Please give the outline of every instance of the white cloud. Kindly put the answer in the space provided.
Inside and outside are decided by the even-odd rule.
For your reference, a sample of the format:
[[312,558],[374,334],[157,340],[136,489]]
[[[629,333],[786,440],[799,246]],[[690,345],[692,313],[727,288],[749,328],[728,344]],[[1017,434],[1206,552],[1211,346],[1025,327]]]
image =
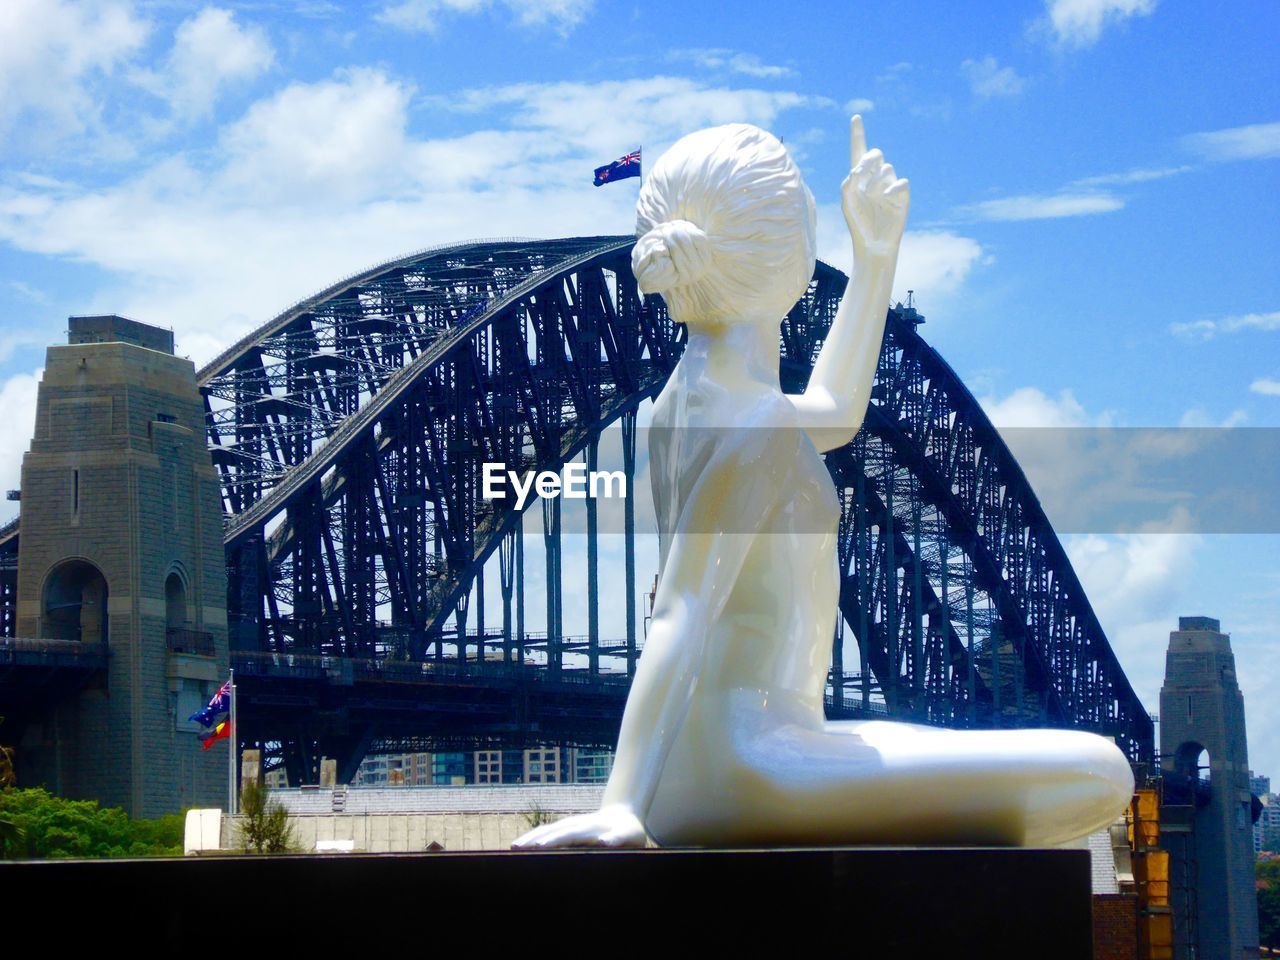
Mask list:
[[[1108,522],[1114,514],[1111,505],[1125,504],[1140,496],[1142,480],[1132,445],[1107,442],[1121,437],[1092,428],[1112,426],[1114,415],[1108,411],[1096,415],[1088,412],[1070,389],[1061,389],[1056,396],[1026,385],[1002,397],[989,393],[977,399],[1027,476],[1045,512],[1057,530],[1092,530],[1099,521]],[[1108,457],[1114,457],[1119,466],[1114,466]]]
[[[1205,539],[1188,531],[1192,517],[1184,505],[1172,504],[1163,518],[1134,533],[1061,535],[1063,546],[1094,610],[1122,666],[1143,703],[1155,710],[1162,681],[1168,634],[1196,586],[1196,559]],[[1082,498],[1096,497],[1119,503],[1145,495],[1130,470],[1135,464],[1134,453],[1143,440],[1117,432],[1086,428],[1110,427],[1115,416],[1109,412],[1090,413],[1069,388],[1053,396],[1033,387],[1021,387],[1004,396],[985,395],[978,401],[1009,445],[1056,530],[1070,529],[1071,505]],[[1122,456],[1108,457],[1106,443],[1113,434]],[[1150,437],[1150,446],[1161,442],[1162,437]]]
[[652,78],[594,83],[519,84],[473,91],[449,99],[456,109],[475,111],[508,108],[510,124],[523,129],[550,129],[610,160],[619,150],[642,144],[648,157],[655,158],[681,134],[704,126],[746,121],[769,129],[780,112],[797,107],[831,106],[830,100],[788,92],[709,86],[687,78],[659,76]]
[[1112,24],[1119,23],[1136,16],[1147,16],[1153,13],[1158,0],[1046,0],[1046,10],[1048,25],[1060,44],[1071,47],[1087,47],[1097,42],[1104,28]]
[[[1143,533],[1139,534],[1107,535],[1091,534],[1071,537],[1065,548],[1098,613],[1114,624],[1141,623],[1158,618],[1168,623],[1177,618],[1168,616],[1176,606],[1177,597],[1189,584],[1194,549],[1202,540],[1201,536],[1189,534]],[[1167,641],[1168,626],[1162,639]]]
[[1170,331],[1176,335],[1188,339],[1203,341],[1208,341],[1219,335],[1251,330],[1267,332],[1280,331],[1280,310],[1266,313],[1252,313],[1216,319],[1204,319],[1170,324]]
[[905,299],[905,291],[910,288],[929,299],[941,299],[958,291],[976,264],[988,262],[979,243],[972,238],[941,230],[927,231],[908,231],[903,239],[895,281],[895,299]]
[[[30,374],[19,374],[9,377],[0,387],[0,484],[0,492],[20,487],[21,460],[29,447],[34,428],[37,386],[43,371],[38,370]],[[6,523],[18,513],[19,503],[0,500],[0,523]]]
[[[49,296],[43,291],[19,280],[11,280],[6,283],[18,296],[27,301],[40,306],[47,306],[51,302]],[[9,354],[0,346],[0,361],[4,360]]]
[[1222,431],[1243,426],[1249,417],[1243,408],[1214,416],[1200,406],[1185,410],[1177,428],[1123,428],[1114,412],[1089,413],[1068,388],[1053,396],[1033,387],[1023,387],[1002,398],[989,393],[978,400],[1026,474],[1045,512],[1057,531],[1117,533],[1189,533],[1229,529],[1241,506],[1237,493],[1196,467],[1201,463],[1220,463],[1225,449],[1238,459],[1241,447],[1221,444]]
[[757,55],[721,48],[704,48],[672,51],[668,56],[670,60],[691,62],[708,70],[725,70],[761,79],[777,79],[796,75],[795,71],[788,67],[763,63]]
[[1280,739],[1274,734],[1280,727],[1280,700],[1273,694],[1280,679],[1280,645],[1274,629],[1274,612],[1280,600],[1280,577],[1272,561],[1277,544],[1276,538],[1250,537],[1262,548],[1254,553],[1261,562],[1248,566],[1235,583],[1226,607],[1222,608],[1220,599],[1215,598],[1213,607],[1201,600],[1195,610],[1212,610],[1213,615],[1221,615],[1222,627],[1230,633],[1239,682],[1244,696],[1250,736],[1249,752],[1251,768],[1276,778],[1280,773]]
[[1205,544],[1202,537],[1186,534],[1138,534],[1114,535],[1093,534],[1062,537],[1063,546],[1112,647],[1140,699],[1152,711],[1158,710],[1169,633],[1176,625],[1178,615],[1186,615],[1188,598],[1195,593],[1197,557]]
[[[1196,586],[1196,558],[1204,542],[1201,536],[1188,533],[1192,517],[1184,505],[1171,504],[1165,516],[1135,533],[1061,535],[1061,540],[1088,599],[1136,692],[1150,710],[1157,707],[1168,634]],[[1056,530],[1070,529],[1071,505],[1086,497],[1117,503],[1146,496],[1129,471],[1134,463],[1134,437],[1116,436],[1118,450],[1127,451],[1126,457],[1107,457],[1108,431],[1071,428],[1108,427],[1113,419],[1110,413],[1090,414],[1068,388],[1053,397],[1035,388],[1023,387],[1002,398],[984,396],[979,402],[1004,435]]]
[[1168,178],[1192,171],[1196,168],[1187,164],[1175,167],[1153,168],[1140,168],[1122,172],[1092,176],[1073,181],[1073,186],[1084,187],[1123,185],[1153,181]]
[[1205,319],[1195,321],[1177,322],[1170,325],[1170,331],[1176,335],[1191,339],[1209,340],[1215,336],[1218,330],[1216,321]]
[[375,18],[380,22],[406,31],[434,33],[439,30],[443,16],[473,14],[492,8],[502,8],[520,25],[526,27],[550,27],[566,34],[583,21],[593,6],[595,0],[492,0],[406,0],[386,7]]
[[1223,161],[1280,157],[1280,122],[1251,125],[1214,131],[1192,134],[1183,138],[1183,143],[1187,148],[1212,160]]
[[988,56],[979,61],[967,59],[961,63],[961,71],[968,81],[974,95],[984,99],[996,97],[1014,97],[1020,94],[1025,86],[1025,79],[1019,76],[1014,68],[1007,66],[1001,68],[994,56]]
[[1252,392],[1267,396],[1280,396],[1280,381],[1266,378],[1260,378],[1253,381],[1250,386],[1251,393]]
[[62,138],[100,127],[101,102],[93,87],[104,76],[110,75],[143,46],[151,25],[136,14],[131,0],[88,0],[79,4],[60,0],[6,0],[0,4],[0,135],[22,122],[25,140],[44,148]]
[[342,13],[342,8],[330,0],[293,0],[292,9],[295,14],[299,16],[322,20],[336,17]]
[[384,191],[386,184],[402,185],[410,173],[405,167],[411,160],[406,132],[408,103],[412,90],[374,69],[362,68],[339,72],[333,79],[310,84],[293,83],[272,96],[254,103],[243,117],[223,130],[220,139],[228,159],[221,176],[241,201],[254,199],[270,202],[331,199],[338,202],[362,200]]
[[979,403],[997,428],[1034,428],[1079,427],[1091,425],[1084,409],[1070,389],[1062,389],[1055,398],[1034,387],[1024,387],[1015,390],[1002,400],[990,395],[979,398]]
[[196,15],[183,21],[176,30],[173,46],[163,66],[158,71],[138,71],[134,76],[135,82],[168,102],[174,113],[188,119],[199,119],[210,111],[222,88],[228,84],[254,79],[274,63],[274,52],[262,28],[239,26],[231,11],[207,6]]
[[1114,212],[1125,207],[1125,199],[1108,190],[1099,188],[1155,181],[1179,175],[1196,168],[1184,165],[1176,167],[1134,169],[1127,171],[1091,176],[1073,181],[1054,193],[1019,195],[972,203],[958,208],[957,213],[963,217],[988,221],[1021,221],[1066,218]]
[[179,351],[200,362],[292,302],[372,263],[430,245],[478,236],[557,236],[632,232],[636,182],[595,189],[590,184],[591,168],[640,143],[651,158],[689,129],[740,119],[769,127],[783,111],[822,102],[788,92],[739,89],[665,77],[598,84],[534,84],[467,92],[456,97],[458,109],[492,109],[476,130],[459,136],[430,138],[409,129],[410,87],[376,70],[357,68],[313,84],[295,83],[256,103],[223,130],[213,152],[160,157],[140,172],[116,184],[90,188],[55,182],[16,181],[0,191],[0,240],[25,251],[70,258],[101,268],[112,278],[83,309],[114,311],[175,328]]
[[844,112],[851,116],[857,114],[868,113],[875,109],[875,102],[866,98],[855,98],[848,101],[844,104]]
[[[906,301],[908,290],[914,290],[922,310],[932,318],[945,314],[947,302],[957,295],[974,267],[990,261],[980,244],[975,239],[944,230],[908,231],[903,238],[892,293],[893,301]],[[839,205],[820,205],[818,212],[818,257],[848,274],[852,268],[852,252],[848,229]]]
[[20,328],[15,332],[6,332],[0,335],[0,363],[6,362],[16,350],[22,347],[38,345],[45,339],[41,331],[31,326],[14,324]]
[[1180,419],[1178,427],[1195,429],[1204,428],[1232,428],[1240,426],[1247,422],[1248,416],[1247,411],[1238,408],[1224,418],[1218,419],[1211,415],[1204,407],[1196,406],[1187,410]]
[[440,27],[440,13],[470,14],[478,12],[491,5],[489,0],[405,0],[405,2],[386,7],[377,15],[375,19],[388,25],[415,32],[434,32]]
[[594,0],[502,0],[516,17],[519,23],[524,26],[534,26],[551,25],[562,31],[567,31],[584,20],[594,7]]
[[905,61],[900,61],[890,66],[882,73],[876,76],[875,81],[878,84],[893,84],[899,82],[903,77],[911,72],[914,68],[912,63]]
[[[1230,634],[1249,725],[1251,767],[1264,772],[1280,771],[1280,753],[1274,733],[1280,720],[1274,691],[1280,662],[1280,645],[1274,637],[1274,611],[1280,596],[1276,574],[1265,563],[1267,552],[1275,546],[1243,547],[1248,558],[1264,561],[1241,571],[1226,601],[1215,590],[1214,568],[1240,564],[1241,538],[1156,534],[1064,536],[1062,543],[1107,636],[1136,693],[1150,711],[1157,713],[1170,631],[1176,628],[1179,616],[1202,613],[1221,618],[1222,627]],[[1242,539],[1265,545],[1267,537],[1248,537]]]
[[1046,195],[1024,195],[979,202],[963,206],[958,211],[961,215],[979,220],[994,221],[1019,221],[1063,218],[1092,215],[1116,211],[1124,207],[1124,200],[1110,193],[1097,191],[1067,191]]

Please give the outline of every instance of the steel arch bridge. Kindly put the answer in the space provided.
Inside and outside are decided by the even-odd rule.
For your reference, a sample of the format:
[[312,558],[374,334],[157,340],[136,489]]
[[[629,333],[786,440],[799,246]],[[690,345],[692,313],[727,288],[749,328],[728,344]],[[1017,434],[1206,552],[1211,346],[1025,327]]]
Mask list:
[[[541,500],[547,612],[537,631],[525,624],[523,517],[507,502],[481,498],[481,465],[500,460],[516,471],[557,469],[575,457],[595,464],[602,429],[620,422],[625,473],[635,476],[636,408],[659,391],[682,351],[683,333],[657,297],[640,297],[629,267],[633,237],[589,237],[546,241],[492,240],[438,247],[380,265],[302,301],[224,352],[197,375],[206,401],[209,450],[221,479],[225,511],[231,641],[238,678],[262,685],[242,725],[246,739],[279,740],[296,753],[341,753],[346,777],[365,751],[452,742],[552,740],[612,744],[637,650],[635,520],[627,498],[624,570],[603,572],[626,600],[626,638],[600,637],[598,527],[594,500],[586,500],[588,613],[585,636],[568,636],[564,627],[560,500]],[[879,713],[952,726],[1055,726],[1084,728],[1113,736],[1135,761],[1152,759],[1153,727],[1117,661],[1074,572],[1022,471],[968,390],[918,332],[921,316],[902,306],[890,310],[870,410],[857,438],[825,458],[840,495],[841,622],[833,647],[827,713],[838,718]],[[782,377],[786,392],[802,390],[844,289],[845,275],[819,262],[812,284],[781,325]],[[365,691],[361,724],[342,723],[340,744],[297,717],[304,698],[280,693],[279,682],[287,679]],[[484,611],[486,566],[500,575],[501,612]]]

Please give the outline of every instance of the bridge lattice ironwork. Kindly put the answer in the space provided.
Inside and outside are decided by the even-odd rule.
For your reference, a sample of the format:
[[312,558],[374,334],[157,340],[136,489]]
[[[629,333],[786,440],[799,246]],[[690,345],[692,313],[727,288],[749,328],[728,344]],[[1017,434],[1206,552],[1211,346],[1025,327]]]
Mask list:
[[[541,518],[544,622],[525,622],[525,520],[510,502],[482,498],[481,465],[500,461],[517,471],[558,469],[576,457],[594,469],[604,429],[621,425],[623,467],[630,489],[636,466],[637,409],[660,390],[683,350],[683,333],[658,298],[640,296],[629,268],[632,237],[590,237],[550,241],[494,240],[442,246],[375,267],[302,301],[226,351],[197,374],[206,402],[209,449],[222,483],[233,661],[247,688],[242,739],[279,742],[295,770],[314,777],[314,754],[341,755],[346,777],[367,750],[541,740],[598,744],[611,741],[640,648],[634,508],[626,499],[622,570],[601,569],[595,501],[586,500],[587,623],[565,625],[561,501],[529,497]],[[834,644],[827,705],[831,717],[887,715],[954,726],[1065,726],[1113,735],[1135,761],[1152,758],[1152,728],[1024,474],[969,391],[919,333],[920,315],[899,306],[890,311],[866,424],[854,441],[825,457],[843,507],[839,530],[842,617]],[[809,290],[781,324],[782,381],[788,393],[802,389],[844,291],[844,274],[820,262]],[[602,639],[599,597],[625,597],[625,637]],[[497,570],[502,609],[486,611],[484,578]],[[17,529],[3,531],[0,554],[17,550]]]
[[[224,483],[234,648],[239,650],[424,663],[525,663],[529,670],[600,675],[633,669],[638,650],[633,517],[628,516],[622,595],[627,599],[627,638],[608,643],[599,634],[595,513],[588,505],[589,605],[586,636],[570,639],[563,624],[559,500],[539,500],[546,548],[546,623],[536,636],[524,623],[522,518],[510,505],[481,498],[480,465],[500,460],[516,471],[554,469],[581,455],[591,466],[601,430],[622,421],[626,472],[635,471],[635,409],[658,392],[681,352],[683,336],[658,299],[639,296],[629,270],[631,237],[556,241],[493,241],[439,248],[381,266],[303,302],[237,345],[199,374],[209,405],[209,445]],[[866,426],[852,443],[826,457],[844,507],[840,530],[842,625],[834,646],[828,713],[842,717],[872,711],[957,726],[1028,725],[1078,726],[1114,735],[1137,760],[1151,753],[1151,728],[1027,479],[970,393],[919,333],[918,313],[891,309]],[[843,292],[845,276],[820,263],[809,291],[784,321],[781,333],[784,390],[801,390]],[[485,617],[483,577],[497,554],[503,610]]]

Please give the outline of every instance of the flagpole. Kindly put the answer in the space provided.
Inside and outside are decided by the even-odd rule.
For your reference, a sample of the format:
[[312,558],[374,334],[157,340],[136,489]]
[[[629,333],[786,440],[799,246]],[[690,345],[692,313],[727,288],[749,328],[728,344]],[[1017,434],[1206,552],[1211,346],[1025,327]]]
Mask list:
[[238,734],[238,729],[236,725],[236,689],[234,681],[234,669],[230,669],[229,673],[230,701],[230,720],[229,755],[228,808],[230,816],[235,816],[237,812],[236,765],[236,745]]

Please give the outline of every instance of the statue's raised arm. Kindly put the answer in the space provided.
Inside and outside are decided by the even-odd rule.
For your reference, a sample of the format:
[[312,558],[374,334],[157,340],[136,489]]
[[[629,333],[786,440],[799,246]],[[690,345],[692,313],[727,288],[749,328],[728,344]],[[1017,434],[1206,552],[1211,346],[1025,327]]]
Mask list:
[[908,180],[899,178],[879,149],[867,150],[863,119],[855,114],[850,123],[851,169],[841,188],[842,209],[852,237],[854,270],[830,331],[817,358],[805,393],[791,399],[818,451],[832,450],[848,442],[859,430],[868,404],[909,204],[910,190]]

